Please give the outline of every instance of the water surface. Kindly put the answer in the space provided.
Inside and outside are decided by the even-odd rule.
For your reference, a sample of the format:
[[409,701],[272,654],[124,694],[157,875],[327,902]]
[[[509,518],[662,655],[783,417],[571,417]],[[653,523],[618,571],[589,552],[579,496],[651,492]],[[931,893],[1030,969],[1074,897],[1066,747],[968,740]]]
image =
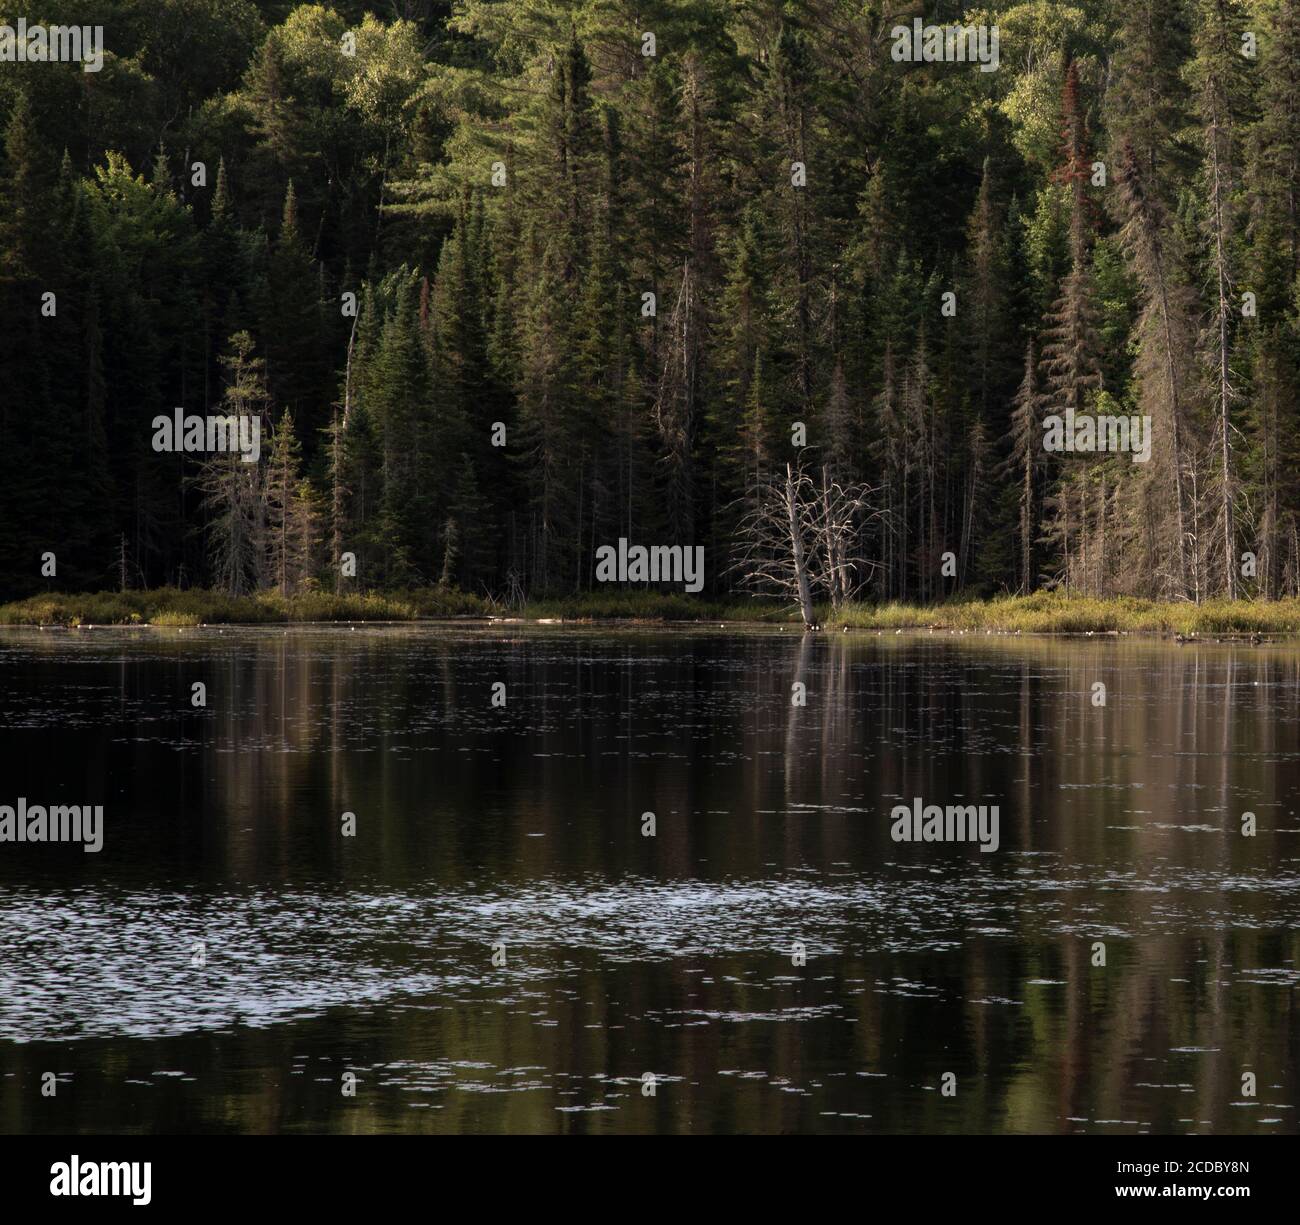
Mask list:
[[[1300,647],[872,634],[808,636],[764,630],[603,630],[492,626],[0,632],[0,803],[103,803],[105,848],[0,844],[0,1128],[6,1131],[1296,1132],[1300,886]],[[891,806],[923,801],[999,805],[1001,848],[892,842]],[[207,685],[207,708],[191,707],[193,682]],[[1240,835],[1245,811],[1256,814],[1257,836]],[[356,837],[341,836],[343,813],[356,814]]]

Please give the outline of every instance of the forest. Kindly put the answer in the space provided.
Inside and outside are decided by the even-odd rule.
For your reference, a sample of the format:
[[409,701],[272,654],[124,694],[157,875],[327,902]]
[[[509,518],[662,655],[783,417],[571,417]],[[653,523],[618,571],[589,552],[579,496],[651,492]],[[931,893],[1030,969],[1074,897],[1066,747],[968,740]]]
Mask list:
[[[913,601],[1046,590],[1194,602],[1300,595],[1300,0],[1045,0],[1002,6],[846,0],[431,0],[305,5],[217,0],[18,0],[4,20],[103,27],[102,64],[0,61],[0,595],[173,586],[230,593],[444,588],[510,600],[596,591],[597,551],[620,543],[704,549],[706,598],[786,583],[781,523],[792,526],[818,600]],[[155,419],[177,413],[256,416],[262,433],[259,457],[157,449]],[[916,20],[997,33],[997,65],[895,55]],[[1082,419],[1144,426],[1148,456],[1050,443]]]

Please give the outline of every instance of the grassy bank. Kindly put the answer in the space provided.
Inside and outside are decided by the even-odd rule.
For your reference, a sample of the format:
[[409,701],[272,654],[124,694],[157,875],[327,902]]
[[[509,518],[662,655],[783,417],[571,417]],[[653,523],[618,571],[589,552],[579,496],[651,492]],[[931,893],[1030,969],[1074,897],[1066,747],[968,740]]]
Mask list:
[[242,598],[200,589],[161,588],[145,591],[44,594],[0,606],[0,625],[123,625],[194,626],[202,624],[268,624],[294,622],[403,621],[463,615],[487,615],[485,601],[459,592],[428,589],[407,592],[334,595],[326,592],[309,592],[287,597],[269,591]]
[[[454,617],[505,616],[527,620],[799,624],[794,609],[770,601],[711,601],[684,594],[617,591],[530,602],[510,611],[474,595],[434,588],[398,592],[337,595],[315,591],[285,598],[272,592],[237,598],[206,590],[163,588],[147,591],[39,595],[0,606],[0,625],[125,625],[192,626],[203,624],[267,624],[297,622],[408,621]],[[837,613],[821,609],[823,628],[878,630],[928,628],[971,632],[1028,633],[1144,633],[1208,637],[1239,634],[1300,635],[1300,600],[1172,603],[1123,598],[1100,599],[1039,592],[1029,597],[1002,597],[929,606],[894,603],[850,605]]]
[[896,604],[851,606],[836,614],[827,613],[827,626],[869,629],[930,628],[950,630],[1035,633],[1144,633],[1207,636],[1241,634],[1300,635],[1300,600],[1260,601],[1213,601],[1200,604],[1148,601],[1125,597],[1102,599],[1043,592],[1031,596],[999,597],[981,601],[955,602],[934,606]]
[[271,591],[240,597],[199,589],[161,588],[147,591],[42,594],[0,606],[0,625],[58,625],[62,626],[117,625],[190,626],[213,624],[268,624],[297,622],[408,621],[454,617],[500,616],[530,620],[691,621],[788,621],[792,616],[780,605],[755,601],[720,603],[682,594],[619,591],[528,602],[523,608],[509,609],[474,595],[432,587],[398,592],[336,595],[324,592],[311,592],[285,597]]

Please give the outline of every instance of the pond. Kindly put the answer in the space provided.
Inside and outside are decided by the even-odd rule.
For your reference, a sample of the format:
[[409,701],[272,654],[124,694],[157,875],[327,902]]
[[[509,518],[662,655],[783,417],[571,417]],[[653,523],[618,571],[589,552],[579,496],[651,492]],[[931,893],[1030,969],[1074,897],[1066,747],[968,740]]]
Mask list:
[[[103,805],[102,850],[75,843],[0,842],[0,1127],[11,1132],[903,1132],[1296,1133],[1300,888],[1300,646],[873,633],[806,635],[769,629],[640,629],[495,625],[0,631],[0,805]],[[968,841],[895,841],[893,808],[979,805],[999,818],[996,850]]]

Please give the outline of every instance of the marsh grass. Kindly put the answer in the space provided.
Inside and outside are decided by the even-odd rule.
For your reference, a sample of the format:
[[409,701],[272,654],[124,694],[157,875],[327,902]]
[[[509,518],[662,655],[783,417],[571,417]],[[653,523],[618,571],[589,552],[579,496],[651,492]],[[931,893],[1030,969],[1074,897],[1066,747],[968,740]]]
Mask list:
[[1206,636],[1256,633],[1274,635],[1300,634],[1300,600],[1262,601],[1160,602],[1121,597],[1103,599],[1041,591],[1030,596],[1008,596],[927,606],[897,604],[850,606],[835,614],[827,613],[826,625],[870,629],[933,628],[937,629],[1015,633],[1144,633]]
[[[710,624],[764,623],[798,625],[796,610],[774,601],[708,601],[684,594],[620,590],[533,601],[513,610],[471,594],[439,588],[339,595],[315,590],[285,598],[271,591],[241,598],[199,589],[158,588],[150,591],[44,594],[0,606],[0,625],[143,625],[181,627],[211,624],[266,624],[306,622],[374,622],[497,616],[577,622],[686,622]],[[1164,603],[1124,597],[1103,599],[1041,591],[1030,596],[1007,596],[934,605],[854,604],[837,612],[821,608],[822,628],[880,630],[925,628],[1006,633],[1143,633],[1199,636],[1262,634],[1300,635],[1300,600],[1187,603]]]
[[485,615],[486,604],[475,596],[433,588],[409,592],[336,594],[317,591],[285,597],[270,591],[240,598],[201,589],[162,588],[146,591],[45,594],[0,606],[0,624],[197,626],[203,624],[264,624],[302,622],[373,621],[408,621],[427,618]]

